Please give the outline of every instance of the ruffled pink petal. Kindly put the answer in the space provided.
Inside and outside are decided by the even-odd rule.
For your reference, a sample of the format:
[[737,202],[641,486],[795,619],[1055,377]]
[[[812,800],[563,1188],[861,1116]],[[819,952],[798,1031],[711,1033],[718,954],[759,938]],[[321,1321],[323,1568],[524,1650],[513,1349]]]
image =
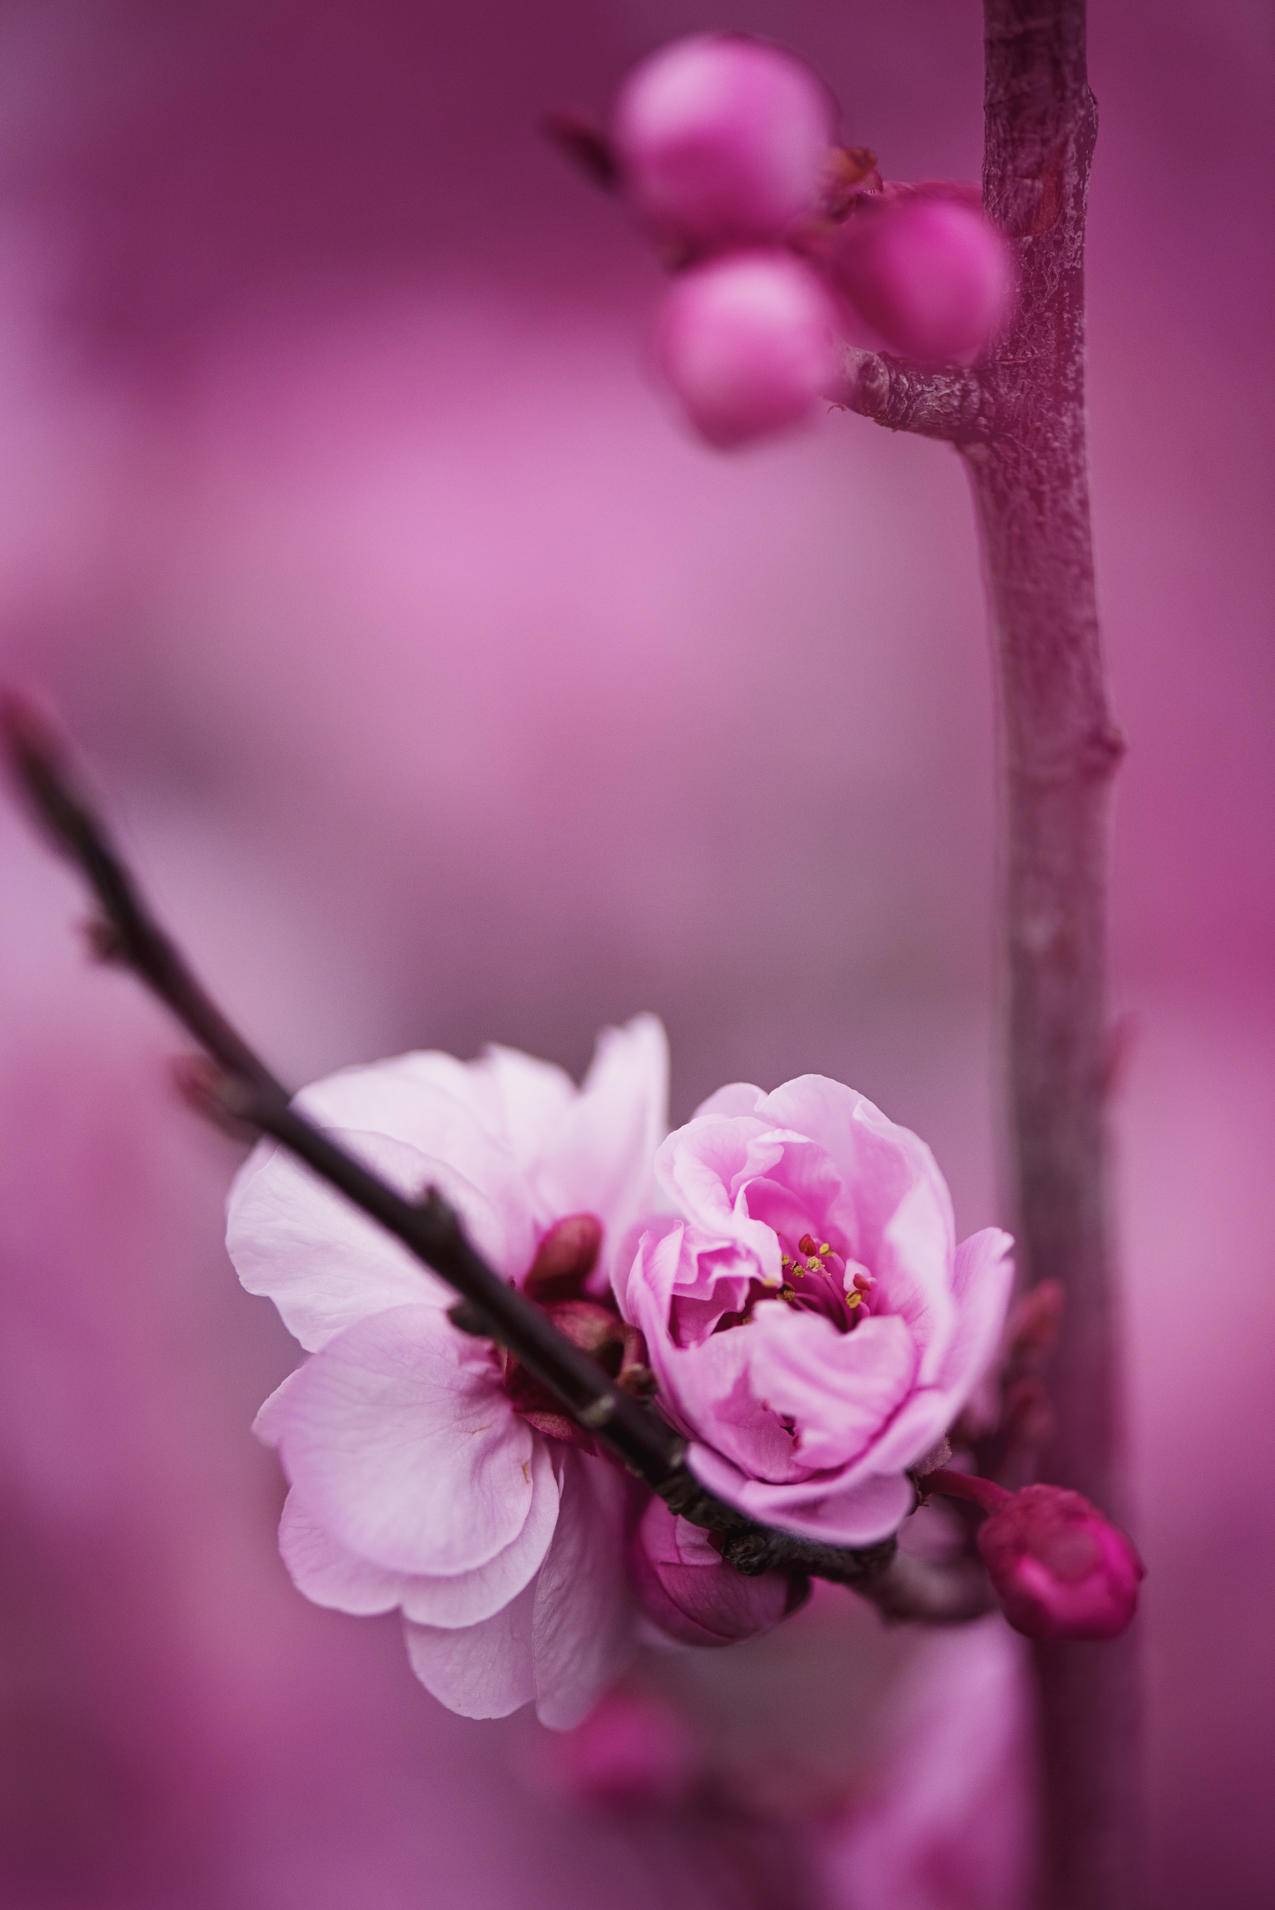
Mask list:
[[947,1186],[929,1148],[913,1132],[893,1122],[862,1094],[824,1076],[806,1075],[790,1081],[765,1097],[757,1113],[767,1122],[811,1137],[839,1168],[853,1212],[852,1245],[856,1257],[873,1269],[881,1236],[908,1192],[919,1183],[928,1187],[946,1249],[937,1260],[946,1273],[955,1244],[954,1223]]
[[667,1129],[668,1053],[665,1031],[656,1017],[642,1014],[622,1027],[607,1029],[599,1037],[590,1069],[555,1130],[541,1132],[541,1161],[535,1178],[552,1215],[588,1210],[602,1218],[610,1247],[652,1202],[654,1154]]
[[875,1442],[913,1389],[917,1371],[917,1351],[907,1324],[897,1316],[868,1317],[851,1332],[840,1332],[830,1321],[776,1301],[759,1304],[750,1324],[718,1338],[750,1340],[749,1380],[754,1396],[765,1400],[775,1414],[792,1419],[797,1429],[796,1451],[806,1471],[844,1471],[869,1458]]
[[717,1115],[727,1118],[756,1114],[759,1104],[765,1098],[763,1089],[748,1083],[731,1083],[717,1090],[695,1109],[692,1119]]
[[252,1431],[263,1443],[273,1448],[278,1447],[287,1421],[288,1403],[292,1390],[303,1368],[299,1367],[288,1374],[261,1405],[252,1423]]
[[624,1480],[600,1461],[566,1451],[560,1460],[562,1494],[554,1540],[538,1575],[519,1596],[485,1622],[454,1631],[408,1622],[405,1628],[410,1661],[421,1683],[451,1709],[467,1717],[501,1717],[534,1700],[542,1722],[554,1728],[569,1728],[580,1721],[622,1669],[632,1642],[632,1617],[624,1565],[623,1526]]
[[451,1576],[485,1564],[519,1535],[531,1510],[533,1435],[504,1396],[489,1350],[457,1332],[436,1306],[396,1307],[351,1325],[306,1362],[289,1388],[279,1443],[285,1470],[311,1514],[341,1546],[380,1566],[406,1573]]
[[717,1449],[754,1475],[778,1482],[801,1478],[811,1469],[800,1453],[798,1440],[780,1424],[781,1409],[757,1380],[754,1358],[758,1345],[755,1322],[715,1334],[684,1351],[660,1342],[652,1358],[665,1406],[682,1425],[710,1438]]
[[551,1446],[543,1439],[535,1439],[531,1464],[533,1496],[527,1518],[517,1537],[487,1563],[457,1577],[411,1578],[405,1585],[401,1602],[406,1617],[421,1624],[450,1629],[483,1622],[517,1597],[542,1567],[559,1520],[560,1486]]
[[417,1678],[434,1697],[460,1716],[477,1719],[505,1718],[536,1696],[532,1636],[535,1594],[534,1582],[509,1603],[483,1621],[461,1629],[443,1629],[405,1621],[404,1629],[409,1661]]
[[288,1494],[279,1525],[279,1551],[291,1579],[301,1593],[320,1606],[355,1615],[373,1615],[397,1608],[405,1582],[403,1575],[372,1564],[339,1545],[305,1509],[295,1489]]
[[480,1623],[499,1611],[523,1590],[542,1563],[557,1521],[559,1485],[550,1449],[537,1440],[532,1461],[533,1500],[527,1520],[518,1536],[488,1563],[455,1577],[429,1578],[391,1571],[377,1566],[340,1546],[305,1508],[295,1490],[288,1495],[280,1525],[279,1544],[284,1563],[296,1587],[314,1603],[356,1615],[379,1613],[401,1606],[407,1618],[447,1629]]
[[662,1192],[678,1213],[706,1236],[705,1245],[715,1240],[745,1248],[756,1261],[759,1277],[778,1285],[780,1276],[780,1246],[770,1226],[750,1215],[747,1199],[748,1182],[777,1165],[783,1157],[783,1139],[747,1117],[709,1116],[694,1120],[668,1137],[656,1154],[655,1173]]
[[867,1476],[847,1487],[814,1477],[796,1485],[775,1484],[746,1477],[739,1468],[698,1442],[689,1448],[688,1461],[693,1472],[708,1489],[757,1520],[788,1532],[833,1544],[856,1546],[873,1544],[895,1533],[912,1509],[916,1497],[910,1483],[902,1474]]
[[919,1382],[937,1383],[959,1319],[952,1289],[954,1250],[950,1238],[950,1202],[938,1200],[932,1183],[922,1178],[911,1186],[882,1230],[870,1265],[889,1313],[906,1321],[920,1354]]
[[492,1132],[499,1135],[510,1153],[521,1177],[533,1176],[543,1158],[546,1146],[571,1107],[578,1090],[563,1068],[494,1043],[485,1048],[480,1059],[467,1070],[472,1079],[471,1093],[476,1096]]
[[561,1457],[562,1498],[555,1538],[534,1587],[533,1644],[537,1715],[547,1727],[568,1730],[581,1721],[623,1669],[633,1645],[633,1615],[625,1565],[624,1515],[627,1492],[625,1479],[605,1463],[568,1450]]
[[1012,1237],[998,1228],[985,1228],[966,1238],[956,1250],[952,1289],[957,1312],[957,1325],[945,1356],[939,1382],[950,1399],[952,1416],[963,1406],[991,1362],[999,1345],[1013,1283]]
[[[356,1320],[404,1304],[449,1304],[452,1292],[403,1247],[281,1149],[262,1144],[234,1181],[228,1201],[227,1249],[245,1290],[271,1298],[289,1329],[306,1350],[315,1350]],[[531,1235],[511,1242],[507,1221],[486,1196],[445,1162],[431,1159],[406,1144],[377,1134],[341,1132],[336,1138],[404,1194],[415,1197],[434,1184],[458,1207],[480,1248],[500,1267],[528,1248]]]
[[502,1132],[495,1104],[482,1078],[481,1064],[465,1063],[438,1051],[417,1051],[367,1064],[342,1069],[301,1090],[296,1104],[323,1126],[387,1135],[429,1154],[452,1160],[477,1180],[469,1157],[502,1148]]

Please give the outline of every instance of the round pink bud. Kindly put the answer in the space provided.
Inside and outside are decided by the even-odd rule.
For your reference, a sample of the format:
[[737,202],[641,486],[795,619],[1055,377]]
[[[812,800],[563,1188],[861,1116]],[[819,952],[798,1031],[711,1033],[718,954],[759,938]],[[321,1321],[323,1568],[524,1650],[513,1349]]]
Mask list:
[[1048,1485],[1033,1485],[1010,1495],[983,1523],[977,1541],[995,1591],[1011,1624],[1026,1636],[1043,1639],[1109,1639],[1124,1630],[1134,1615],[1144,1567],[1131,1541],[1080,1494]]
[[613,137],[624,181],[640,213],[662,234],[714,246],[779,236],[795,218],[813,209],[835,128],[832,99],[817,77],[794,56],[746,36],[712,34],[686,38],[666,46],[638,66],[625,81],[616,106]]
[[582,1802],[613,1807],[678,1804],[690,1795],[696,1781],[698,1758],[694,1739],[682,1715],[666,1701],[649,1693],[616,1689],[605,1695],[583,1724],[544,1747],[551,1761],[540,1770],[551,1786]]
[[837,367],[835,306],[813,269],[786,252],[756,251],[732,255],[696,266],[678,276],[667,293],[657,326],[656,347],[658,365],[699,434],[722,449],[771,435],[805,422],[834,383]]
[[835,278],[890,351],[929,364],[972,362],[1006,323],[1012,306],[1014,283],[1013,262],[1006,241],[981,211],[952,197],[919,197],[903,199],[853,215],[838,236],[831,263]]
[[803,1600],[804,1584],[779,1571],[748,1577],[724,1562],[704,1530],[673,1514],[661,1500],[653,1499],[643,1515],[633,1544],[631,1562],[638,1600],[646,1616],[664,1633],[682,1643],[699,1646],[724,1646],[771,1630]]

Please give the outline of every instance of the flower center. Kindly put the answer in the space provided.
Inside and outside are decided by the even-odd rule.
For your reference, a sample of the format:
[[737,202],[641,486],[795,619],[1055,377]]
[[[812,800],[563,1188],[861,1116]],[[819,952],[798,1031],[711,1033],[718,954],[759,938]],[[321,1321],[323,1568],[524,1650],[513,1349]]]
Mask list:
[[[848,1260],[827,1241],[819,1241],[808,1231],[797,1240],[795,1250],[781,1253],[782,1282],[777,1297],[800,1310],[821,1312],[842,1330],[850,1330],[871,1313],[868,1297],[875,1284],[872,1274],[856,1261]],[[781,1249],[789,1245],[781,1235]]]

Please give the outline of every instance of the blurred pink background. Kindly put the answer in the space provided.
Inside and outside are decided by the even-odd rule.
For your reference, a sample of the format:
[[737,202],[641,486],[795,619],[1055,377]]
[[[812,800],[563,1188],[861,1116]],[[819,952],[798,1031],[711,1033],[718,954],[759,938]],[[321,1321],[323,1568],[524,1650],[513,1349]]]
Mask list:
[[[644,328],[660,282],[614,204],[593,193],[539,140],[548,105],[603,106],[626,64],[662,39],[710,23],[767,31],[810,58],[892,177],[976,176],[980,149],[979,11],[972,0],[897,0],[890,8],[741,2],[719,23],[673,0],[262,5],[259,0],[9,0],[0,14],[0,673],[44,688],[88,750],[142,868],[205,971],[280,1067],[299,1081],[348,1060],[497,1038],[580,1067],[597,1027],[644,1007],[665,1018],[674,1048],[674,1116],[719,1082],[812,1070],[849,1079],[932,1141],[967,1231],[997,1219],[991,957],[993,734],[977,556],[956,461],[846,416],[768,450],[722,460],[685,439],[644,370]],[[124,980],[90,971],[73,884],[0,809],[0,1901],[6,1910],[776,1902],[762,1864],[734,1858],[689,1815],[593,1811],[528,1779],[550,1756],[527,1721],[470,1725],[414,1685],[392,1621],[356,1621],[317,1611],[291,1591],[274,1551],[281,1488],[247,1428],[292,1344],[236,1283],[220,1247],[231,1145],[204,1132],[171,1100],[165,1061],[181,1045]],[[1266,1485],[1250,1473],[1269,1390],[1273,1112],[1267,160],[1259,104],[1270,87],[1271,16],[1256,2],[1093,7],[1091,67],[1103,117],[1090,224],[1093,451],[1100,589],[1118,703],[1133,749],[1119,789],[1114,924],[1118,1003],[1133,1029],[1118,1129],[1139,1539],[1151,1567],[1142,1626],[1148,1678],[1154,1901],[1256,1905],[1270,1884],[1270,1581],[1275,1550]],[[816,1759],[828,1788],[871,1790],[890,1755],[860,1697],[905,1651],[840,1597],[822,1597],[781,1635],[648,1674],[744,1778],[782,1800]],[[990,1910],[997,1885],[954,1883],[933,1910]],[[875,1906],[858,1872],[831,1885],[836,1904]]]

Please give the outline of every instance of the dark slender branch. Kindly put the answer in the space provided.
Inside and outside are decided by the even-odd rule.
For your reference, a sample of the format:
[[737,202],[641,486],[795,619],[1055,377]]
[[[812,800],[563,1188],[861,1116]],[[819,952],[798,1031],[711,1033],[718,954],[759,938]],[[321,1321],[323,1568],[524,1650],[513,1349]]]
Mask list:
[[44,829],[86,880],[102,913],[92,935],[97,952],[129,968],[168,1008],[209,1059],[185,1070],[184,1091],[204,1112],[273,1138],[454,1288],[464,1307],[462,1330],[478,1332],[510,1351],[611,1454],[676,1512],[716,1534],[724,1557],[746,1574],[775,1569],[818,1576],[852,1587],[892,1618],[916,1617],[946,1623],[970,1616],[963,1594],[945,1585],[943,1569],[896,1557],[895,1541],[860,1550],[817,1544],[757,1524],[702,1489],[686,1465],[684,1441],[661,1414],[613,1383],[602,1367],[555,1328],[547,1314],[492,1268],[472,1245],[455,1210],[433,1190],[414,1203],[389,1185],[299,1110],[282,1084],[222,1013],[154,915],[91,801],[77,785],[59,741],[27,704],[13,697],[0,703],[0,736],[21,789]]

